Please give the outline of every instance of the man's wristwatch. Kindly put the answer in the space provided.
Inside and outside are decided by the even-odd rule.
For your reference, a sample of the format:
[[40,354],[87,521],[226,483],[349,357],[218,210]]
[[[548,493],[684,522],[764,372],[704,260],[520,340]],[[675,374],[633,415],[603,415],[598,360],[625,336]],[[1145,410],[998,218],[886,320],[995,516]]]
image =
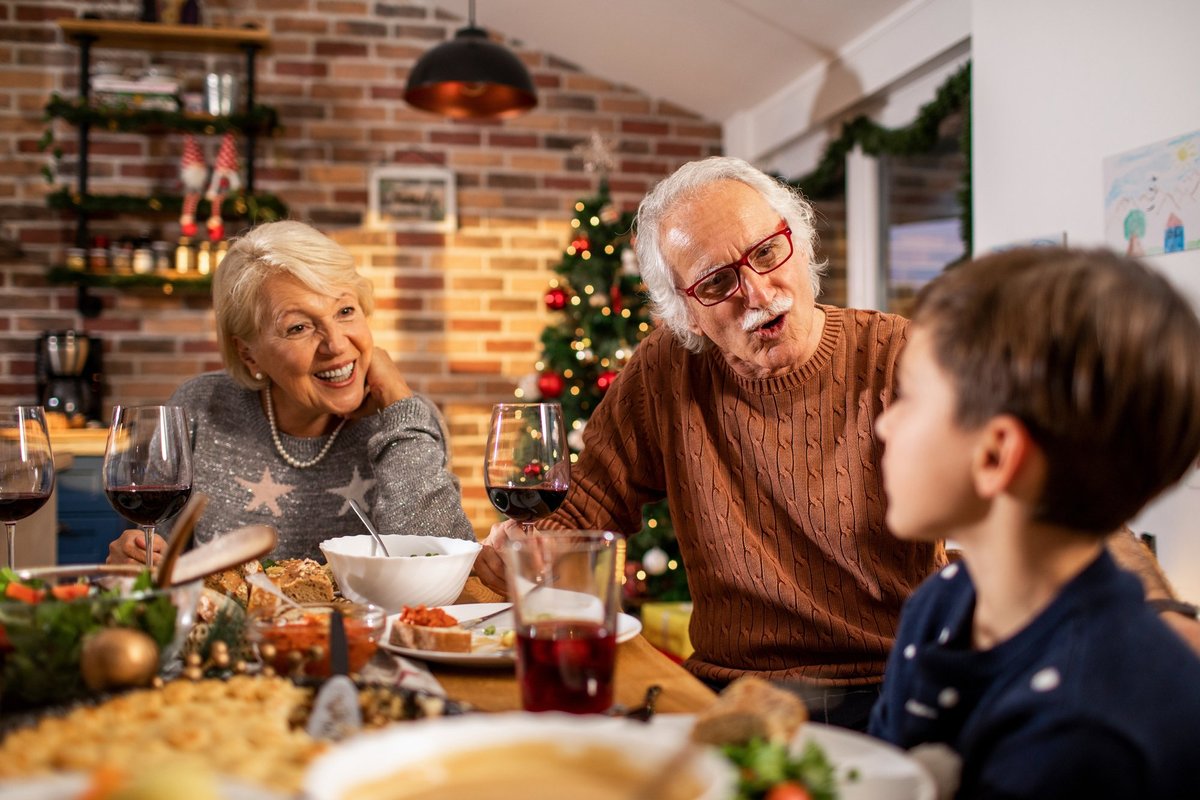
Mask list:
[[1172,612],[1180,614],[1190,618],[1200,620],[1200,606],[1180,600],[1168,598],[1158,598],[1158,599],[1147,600],[1147,604],[1158,613],[1168,612]]

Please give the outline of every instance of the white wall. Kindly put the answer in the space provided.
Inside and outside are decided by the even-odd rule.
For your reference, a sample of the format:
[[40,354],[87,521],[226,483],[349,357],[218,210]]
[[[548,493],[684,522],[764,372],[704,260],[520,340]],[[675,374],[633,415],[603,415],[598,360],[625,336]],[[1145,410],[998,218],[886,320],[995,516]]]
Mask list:
[[[1195,44],[1200,25],[1200,3],[1193,0],[1052,0],[972,0],[974,233],[976,253],[1004,244],[1066,231],[1069,245],[1104,245],[1102,161],[1105,157],[1200,128],[1200,48]],[[1157,533],[1160,559],[1181,595],[1200,601],[1200,477],[1193,472],[1181,487],[1157,503],[1135,521],[1133,528]],[[1173,278],[1200,306],[1200,249],[1152,258],[1150,262]]]
[[[848,46],[827,64],[801,76],[765,102],[732,115],[723,126],[725,153],[745,159],[767,170],[794,177],[813,169],[831,135],[839,133],[841,119],[865,101],[881,98],[881,108],[872,109],[872,117],[882,124],[897,127],[910,123],[920,105],[929,101],[942,81],[966,58],[970,29],[969,0],[913,0]],[[903,86],[909,83],[920,83],[907,95]]]

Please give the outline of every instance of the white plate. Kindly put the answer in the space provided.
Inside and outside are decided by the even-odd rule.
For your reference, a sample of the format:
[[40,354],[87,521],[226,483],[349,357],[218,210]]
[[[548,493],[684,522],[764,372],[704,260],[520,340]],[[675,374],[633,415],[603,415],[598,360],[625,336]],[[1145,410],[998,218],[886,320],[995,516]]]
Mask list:
[[[78,773],[70,773],[0,781],[0,800],[77,800],[89,786],[88,776]],[[285,800],[285,796],[262,788],[231,779],[220,778],[217,783],[223,800]]]
[[[858,732],[818,723],[808,722],[803,725],[791,743],[791,752],[798,755],[809,741],[817,742],[834,766],[841,800],[936,800],[936,786],[926,769],[902,750],[890,744]],[[688,736],[694,723],[694,716],[689,714],[663,714],[652,718],[651,727],[660,729],[666,738],[682,738]],[[857,777],[849,779],[853,772]]]
[[[334,745],[311,764],[303,780],[303,797],[313,800],[350,800],[360,794],[364,785],[383,780],[402,785],[408,774],[435,773],[446,779],[450,775],[437,760],[456,753],[485,751],[492,748],[528,743],[539,759],[554,758],[554,752],[578,752],[597,747],[619,753],[631,764],[653,772],[687,773],[704,792],[698,800],[723,800],[731,796],[736,777],[731,764],[713,749],[700,751],[684,765],[673,760],[680,753],[680,741],[660,735],[652,726],[622,718],[554,712],[506,712],[475,714],[419,720],[362,733]],[[440,796],[458,799],[468,795],[444,789]],[[569,786],[559,790],[559,796],[566,798],[573,796]]]
[[[389,642],[392,623],[400,615],[394,614],[387,618],[385,629],[379,645],[382,649],[404,656],[443,664],[478,667],[495,667],[513,665],[514,659],[511,648],[494,652],[481,652],[463,653],[421,650],[394,645]],[[440,607],[458,621],[482,616],[511,607],[510,603],[485,603],[481,604],[463,604]],[[616,643],[623,643],[637,636],[643,630],[640,621],[626,613],[620,613],[618,619]],[[497,630],[511,629],[513,625],[511,614],[501,614],[486,623],[495,626]]]

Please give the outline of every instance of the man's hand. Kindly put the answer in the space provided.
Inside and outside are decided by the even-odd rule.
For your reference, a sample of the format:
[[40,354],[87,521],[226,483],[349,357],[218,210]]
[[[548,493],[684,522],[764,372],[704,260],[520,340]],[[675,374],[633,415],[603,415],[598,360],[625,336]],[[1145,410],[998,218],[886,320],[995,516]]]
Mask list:
[[[106,564],[131,564],[146,565],[145,537],[143,531],[136,529],[128,529],[123,532],[120,537],[110,543]],[[155,563],[159,563],[166,548],[166,540],[154,533],[152,537],[152,551]]]
[[474,573],[485,586],[507,597],[508,589],[505,575],[506,571],[501,551],[510,539],[521,538],[521,526],[509,519],[492,526],[488,536],[482,544],[482,548],[477,557],[473,569]]

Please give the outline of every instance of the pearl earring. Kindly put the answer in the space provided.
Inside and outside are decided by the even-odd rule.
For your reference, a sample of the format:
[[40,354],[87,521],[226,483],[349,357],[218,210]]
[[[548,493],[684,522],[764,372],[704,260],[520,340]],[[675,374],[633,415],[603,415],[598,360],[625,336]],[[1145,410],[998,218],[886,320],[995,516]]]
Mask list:
[[256,372],[254,376],[256,380],[260,381],[263,380],[264,376],[262,372]]

